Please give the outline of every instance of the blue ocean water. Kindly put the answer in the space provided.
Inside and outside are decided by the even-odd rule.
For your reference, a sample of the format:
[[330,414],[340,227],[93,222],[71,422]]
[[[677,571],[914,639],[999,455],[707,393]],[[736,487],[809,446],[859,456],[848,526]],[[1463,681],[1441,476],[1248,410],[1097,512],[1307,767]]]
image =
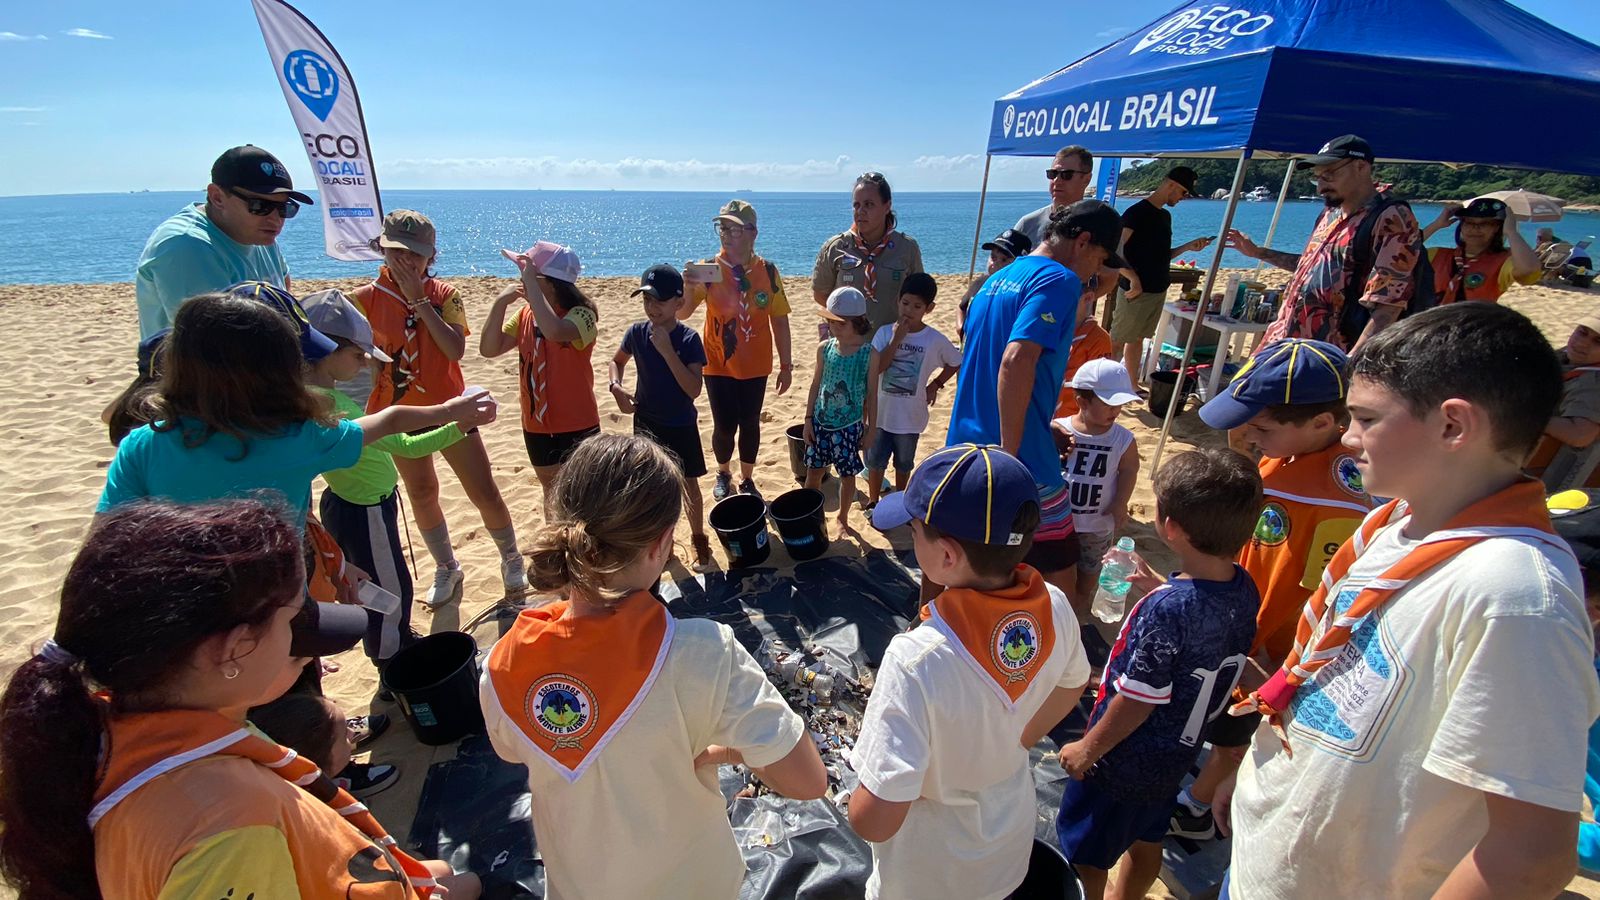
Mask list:
[[[415,208],[431,216],[439,230],[438,272],[442,275],[511,275],[515,268],[497,252],[503,247],[522,249],[542,238],[572,245],[583,261],[586,275],[635,275],[656,262],[680,262],[712,254],[718,246],[711,219],[730,194],[695,192],[583,191],[390,191],[382,195],[386,208]],[[155,225],[202,195],[177,192],[0,197],[0,283],[81,283],[129,281],[145,241]],[[808,275],[822,242],[850,225],[848,194],[738,192],[756,207],[762,225],[756,249],[788,275]],[[904,193],[894,196],[901,229],[919,240],[927,270],[939,273],[967,272],[978,208],[978,193]],[[338,261],[324,255],[320,210],[306,207],[286,228],[279,241],[295,278],[359,278],[375,270],[375,264]],[[989,194],[982,231],[986,240],[1047,200],[1042,192]],[[1222,201],[1188,200],[1173,210],[1175,242],[1216,232],[1226,205]],[[1286,206],[1273,245],[1294,252],[1303,247],[1322,204],[1294,201]],[[1260,242],[1266,235],[1274,204],[1240,203],[1234,225]],[[1600,214],[1573,212],[1556,227],[1569,241],[1600,232]],[[1254,265],[1231,250],[1223,259],[1226,266]],[[1419,203],[1418,217],[1430,222],[1438,208]],[[1211,252],[1183,256],[1208,264]],[[1435,237],[1435,244],[1449,243],[1448,230]],[[1116,204],[1122,209],[1136,201],[1124,198]]]

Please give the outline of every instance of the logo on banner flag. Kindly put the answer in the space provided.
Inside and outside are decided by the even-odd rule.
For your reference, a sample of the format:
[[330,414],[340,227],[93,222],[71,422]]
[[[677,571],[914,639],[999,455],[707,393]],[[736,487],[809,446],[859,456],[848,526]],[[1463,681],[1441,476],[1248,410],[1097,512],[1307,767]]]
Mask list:
[[1149,49],[1153,51],[1185,56],[1203,56],[1214,50],[1225,51],[1235,38],[1259,34],[1275,22],[1274,16],[1218,4],[1205,8],[1191,8],[1180,12],[1161,22],[1144,35],[1129,51],[1130,55]]
[[297,97],[319,120],[326,121],[332,111],[338,95],[338,76],[334,69],[319,55],[309,50],[299,49],[287,55],[283,65],[285,79]]
[[357,88],[351,72],[325,35],[306,17],[283,0],[252,0],[270,59],[315,176],[316,201],[322,215],[325,253],[334,258],[353,261],[378,259],[381,255],[369,245],[379,232],[383,213]]
[[1005,136],[1009,137],[1015,122],[1016,114],[1015,105],[1008,105],[1003,115],[1003,132]]

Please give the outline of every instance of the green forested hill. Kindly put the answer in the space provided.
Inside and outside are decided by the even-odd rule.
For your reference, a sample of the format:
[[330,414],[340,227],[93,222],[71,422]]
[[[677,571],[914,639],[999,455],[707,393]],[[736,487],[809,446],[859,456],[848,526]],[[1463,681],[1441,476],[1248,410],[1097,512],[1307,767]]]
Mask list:
[[[1480,166],[1453,169],[1440,165],[1413,164],[1409,165],[1378,165],[1375,170],[1375,180],[1393,184],[1396,195],[1411,199],[1466,199],[1493,190],[1521,188],[1562,198],[1574,203],[1600,203],[1600,178]],[[1122,172],[1119,183],[1120,193],[1153,191],[1171,167],[1181,164],[1190,166],[1198,174],[1196,195],[1203,197],[1230,186],[1237,163],[1232,159],[1161,159],[1143,163]],[[1287,160],[1249,162],[1244,183],[1246,191],[1265,184],[1275,195],[1281,186]],[[1296,179],[1290,190],[1291,197],[1314,194],[1314,187],[1308,174]]]

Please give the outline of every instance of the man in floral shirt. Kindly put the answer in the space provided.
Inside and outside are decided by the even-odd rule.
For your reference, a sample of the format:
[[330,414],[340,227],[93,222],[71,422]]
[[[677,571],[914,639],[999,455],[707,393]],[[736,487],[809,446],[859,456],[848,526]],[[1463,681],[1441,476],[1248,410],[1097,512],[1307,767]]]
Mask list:
[[[1238,231],[1229,231],[1228,245],[1246,255],[1294,273],[1283,293],[1283,305],[1262,343],[1293,337],[1347,344],[1338,327],[1348,279],[1352,242],[1363,220],[1377,207],[1381,198],[1372,180],[1373,152],[1368,142],[1355,135],[1345,135],[1326,143],[1318,154],[1301,161],[1299,166],[1312,168],[1318,191],[1327,205],[1302,253],[1294,254],[1262,248]],[[1416,219],[1406,205],[1386,205],[1372,233],[1374,262],[1358,301],[1371,312],[1371,319],[1350,351],[1399,318],[1411,298],[1413,287],[1410,275],[1417,261],[1415,248],[1421,234]]]

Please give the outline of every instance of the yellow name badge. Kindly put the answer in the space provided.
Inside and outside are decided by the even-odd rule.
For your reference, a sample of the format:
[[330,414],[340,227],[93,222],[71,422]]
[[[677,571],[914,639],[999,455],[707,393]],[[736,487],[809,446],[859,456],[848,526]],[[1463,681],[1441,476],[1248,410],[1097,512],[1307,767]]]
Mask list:
[[1314,589],[1320,584],[1323,573],[1340,546],[1354,534],[1362,520],[1358,518],[1339,518],[1322,521],[1315,529],[1311,543],[1308,548],[1306,565],[1300,585],[1308,589]]

